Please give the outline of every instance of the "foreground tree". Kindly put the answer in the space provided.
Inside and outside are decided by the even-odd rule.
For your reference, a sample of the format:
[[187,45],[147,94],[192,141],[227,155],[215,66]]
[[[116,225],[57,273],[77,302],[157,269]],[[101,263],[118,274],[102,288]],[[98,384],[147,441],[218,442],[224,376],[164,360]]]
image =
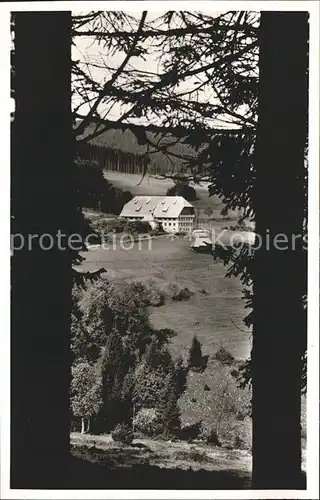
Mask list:
[[308,86],[308,14],[301,12],[262,12],[260,31],[260,75],[259,118],[257,136],[256,180],[254,202],[256,218],[256,231],[262,242],[255,254],[253,272],[254,287],[253,306],[253,320],[254,330],[252,358],[253,411],[253,488],[294,489],[305,487],[301,478],[301,441],[300,422],[302,357],[306,347],[306,320],[302,297],[306,287],[306,254],[303,250],[303,240],[305,217],[305,155],[307,132]]
[[98,376],[94,367],[85,362],[80,362],[72,368],[72,378],[70,391],[71,405],[73,414],[81,419],[81,433],[90,432],[91,418],[97,415],[102,405],[102,389],[101,380]]
[[181,414],[177,399],[175,388],[173,384],[169,385],[164,387],[160,394],[160,398],[161,400],[158,408],[159,414],[159,419],[161,424],[163,435],[169,438],[175,438],[179,436],[181,429]]
[[[301,115],[298,110],[304,91],[302,81],[303,54],[302,27],[282,17],[280,22],[270,18],[262,28],[261,46],[264,52],[261,61],[261,116],[257,157],[252,154],[256,130],[257,100],[257,28],[248,13],[226,13],[215,20],[200,13],[166,13],[164,20],[169,26],[173,18],[182,19],[184,33],[145,29],[145,12],[133,32],[119,36],[118,21],[124,19],[122,13],[106,14],[113,29],[103,29],[101,40],[120,40],[126,53],[123,63],[101,87],[93,82],[74,65],[75,73],[82,78],[82,95],[87,96],[89,91],[95,92],[97,100],[87,115],[75,115],[81,122],[76,132],[79,137],[91,122],[96,123],[91,138],[114,126],[105,114],[98,112],[99,104],[106,101],[108,107],[119,101],[128,107],[116,126],[133,126],[137,118],[149,119],[152,112],[166,117],[162,125],[170,132],[180,123],[188,128],[187,141],[201,151],[195,161],[189,159],[193,177],[210,175],[211,193],[218,194],[229,208],[245,207],[246,215],[256,210],[258,230],[263,235],[266,229],[283,232],[290,226],[289,234],[300,230],[299,213],[294,223],[279,197],[285,192],[294,206],[300,206],[302,194],[298,181],[301,177]],[[59,18],[59,34],[55,14],[20,14],[16,27],[16,132],[13,141],[13,209],[16,231],[24,233],[54,233],[69,218],[66,214],[72,203],[69,189],[67,153],[62,162],[58,150],[69,150],[69,66],[66,72],[64,63],[69,64],[68,13]],[[34,484],[37,479],[58,470],[49,466],[49,458],[58,461],[67,444],[67,428],[61,424],[66,414],[67,386],[57,382],[67,376],[68,285],[61,286],[69,271],[69,255],[49,251],[52,260],[36,253],[19,253],[14,259],[13,282],[13,347],[12,354],[13,392],[24,395],[14,401],[12,407],[13,428],[18,429],[13,438],[13,459],[23,447],[24,457],[20,462],[20,472],[25,472],[23,484]],[[297,372],[305,342],[298,334],[300,308],[296,300],[305,288],[304,280],[296,281],[289,295],[290,309],[280,310],[281,299],[286,295],[285,283],[294,276],[303,258],[300,251],[279,266],[279,252],[269,255],[258,254],[256,267],[249,269],[250,259],[237,259],[235,272],[246,269],[245,284],[255,281],[257,300],[254,304],[255,345],[253,354],[255,435],[254,461],[254,482],[256,487],[270,487],[270,462],[271,427],[267,417],[285,393],[289,404],[286,410],[282,401],[279,428],[279,466],[272,477],[274,485],[291,486],[298,472],[299,455],[297,434],[298,418]],[[133,55],[146,53],[139,41],[155,35],[170,52],[163,74],[136,74],[124,88],[124,78],[130,78],[131,69],[126,66]],[[227,114],[241,130],[235,134],[216,134],[211,121]],[[42,450],[43,430],[48,421],[55,422],[55,454],[47,447],[48,455]],[[197,90],[173,97],[178,81],[202,74]],[[196,92],[212,86],[221,104],[200,104]],[[48,316],[48,304],[54,304],[59,313],[47,329],[45,342],[42,330]],[[291,340],[287,333],[291,327],[301,342],[301,351],[296,339],[284,368],[280,362],[287,355]],[[274,191],[274,182],[278,187],[275,194],[278,222],[270,208],[270,193]],[[268,75],[274,73],[275,61],[284,66],[268,88]],[[150,145],[150,139],[139,126],[136,130],[140,141]],[[32,363],[35,345],[41,346],[41,362]],[[43,178],[43,158],[46,158],[52,182]],[[256,165],[262,166],[257,174],[257,191],[253,192]],[[47,397],[45,408],[40,396],[44,386]],[[41,386],[35,367],[44,373],[41,379],[46,385]],[[62,202],[57,212],[54,201],[57,195]],[[275,372],[270,375],[270,359],[275,361]],[[270,34],[268,21],[275,22],[274,33]],[[168,151],[168,144],[157,143],[158,148]],[[28,293],[33,286],[38,289],[37,296]],[[54,48],[58,57],[49,58],[48,54]],[[17,476],[17,462],[13,462],[13,475]],[[271,345],[275,335],[279,336],[276,347]],[[246,113],[238,113],[241,105],[246,105]],[[94,14],[86,17],[94,21],[100,14]],[[294,437],[294,453],[288,436]],[[277,265],[280,271],[278,283],[275,276]],[[107,41],[105,46],[111,50],[115,45]],[[248,304],[252,306],[252,294],[248,293]],[[272,312],[268,320],[263,307]],[[295,84],[296,96],[288,91]],[[25,462],[31,466],[31,472],[25,470]],[[173,34],[175,42],[173,47],[169,37]],[[259,413],[259,406],[270,411]],[[60,354],[64,363],[56,363]],[[270,277],[263,273],[264,268],[270,272]],[[281,136],[281,147],[275,140]],[[26,330],[34,333],[23,336]],[[60,421],[62,432],[57,432]],[[178,132],[186,137],[185,130]],[[289,171],[290,161],[294,167]],[[30,67],[30,52],[33,56]]]
[[[15,50],[13,54],[14,75],[13,82],[15,105],[15,118],[12,129],[11,157],[12,232],[21,235],[22,248],[16,251],[12,257],[11,292],[12,315],[11,352],[11,488],[59,487],[66,473],[66,463],[69,453],[69,390],[70,368],[69,339],[71,308],[72,269],[72,252],[59,250],[57,236],[59,230],[64,236],[60,241],[65,247],[70,233],[70,222],[76,219],[72,179],[71,65],[71,12],[24,12],[15,14]],[[27,244],[33,234],[32,246]],[[45,438],[49,429],[51,437]]]

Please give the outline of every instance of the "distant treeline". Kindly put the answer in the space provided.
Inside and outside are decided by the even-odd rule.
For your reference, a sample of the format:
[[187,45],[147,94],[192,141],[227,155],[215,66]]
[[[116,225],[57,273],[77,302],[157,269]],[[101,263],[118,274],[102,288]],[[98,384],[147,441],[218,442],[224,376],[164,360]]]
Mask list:
[[139,174],[143,172],[148,163],[148,157],[143,154],[138,154],[122,151],[121,149],[84,143],[79,143],[78,153],[82,160],[84,160],[92,165],[98,166],[102,169],[133,174]]
[[[181,173],[187,173],[187,164],[182,158],[190,156],[195,156],[195,152],[189,145],[179,142],[168,149],[171,153],[183,157],[179,158],[169,156],[164,153],[146,145],[139,144],[135,135],[129,130],[121,131],[123,130],[110,129],[91,141],[90,144],[84,144],[80,146],[81,154],[85,154],[88,159],[98,162],[101,167],[107,170],[117,171],[125,173],[136,174],[142,174],[148,165],[148,172],[153,175],[158,174]],[[148,137],[154,144],[159,142],[160,136],[151,132],[147,132]],[[171,136],[166,138],[167,142],[173,142],[175,138]],[[86,134],[93,132],[92,127],[88,127]]]

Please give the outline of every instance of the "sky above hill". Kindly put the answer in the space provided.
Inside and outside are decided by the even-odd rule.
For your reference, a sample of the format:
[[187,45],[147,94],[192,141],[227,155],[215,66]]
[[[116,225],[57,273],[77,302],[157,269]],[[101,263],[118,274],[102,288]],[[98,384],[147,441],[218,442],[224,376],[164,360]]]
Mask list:
[[[103,82],[111,77],[111,71],[105,68],[96,66],[108,66],[117,69],[123,61],[126,55],[123,51],[119,51],[112,55],[94,40],[93,37],[82,36],[75,39],[75,44],[72,48],[72,55],[73,59],[88,63],[88,69],[90,66],[90,74],[93,80],[99,82]],[[148,55],[144,59],[140,57],[132,57],[127,67],[158,74],[164,72],[163,66],[159,58],[161,49],[149,45]],[[119,119],[128,108],[125,105],[115,102],[108,111],[108,119],[114,121]],[[196,77],[189,77],[175,90],[180,92],[189,90],[195,85]],[[218,101],[210,89],[199,95],[199,101],[204,102],[215,103]],[[230,118],[221,116],[221,119],[214,121],[214,127],[231,127]],[[166,12],[148,12],[146,22],[156,22],[157,18]],[[81,109],[81,114],[86,115],[90,108],[90,104],[85,104]],[[139,20],[141,16],[141,12],[134,12],[128,11],[127,13]],[[215,17],[221,14],[221,12],[215,11],[209,11],[205,14]],[[135,119],[136,123],[148,124],[143,120]],[[108,108],[105,106],[99,108],[102,114]],[[76,106],[80,103],[79,99],[74,101]],[[160,119],[155,119],[154,124]],[[73,12],[73,14],[79,14],[79,12]],[[163,25],[161,29],[166,29]]]

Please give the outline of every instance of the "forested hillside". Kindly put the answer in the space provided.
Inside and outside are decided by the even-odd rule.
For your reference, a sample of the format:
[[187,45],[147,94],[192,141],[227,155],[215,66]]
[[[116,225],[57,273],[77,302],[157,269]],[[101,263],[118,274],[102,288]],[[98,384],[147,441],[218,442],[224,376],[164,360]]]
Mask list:
[[[171,147],[166,147],[166,151],[159,151],[154,147],[143,144],[139,144],[135,135],[131,130],[127,129],[123,131],[116,129],[110,129],[90,141],[91,144],[120,151],[123,153],[129,153],[140,156],[148,154],[150,160],[149,167],[152,174],[160,173],[168,173],[185,171],[187,167],[187,161],[183,158],[195,157],[197,152],[189,145],[183,142],[183,137],[179,140],[171,135],[165,137],[149,131],[146,134],[151,143],[160,145],[162,147],[169,143],[174,143]],[[95,129],[95,125],[91,125],[86,131],[85,136],[91,134]]]

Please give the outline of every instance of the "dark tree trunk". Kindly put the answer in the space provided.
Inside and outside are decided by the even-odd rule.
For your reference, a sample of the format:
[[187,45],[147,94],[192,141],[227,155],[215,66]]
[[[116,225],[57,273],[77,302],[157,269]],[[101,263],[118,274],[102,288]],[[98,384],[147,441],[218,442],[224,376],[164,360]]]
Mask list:
[[[256,253],[254,281],[254,333],[252,357],[253,383],[253,489],[276,488],[296,489],[305,487],[301,472],[300,397],[301,356],[305,346],[306,320],[302,305],[302,295],[305,290],[306,278],[305,253],[303,249],[302,233],[304,214],[304,154],[307,130],[308,54],[308,15],[302,12],[263,12],[261,17],[260,38],[260,100],[257,145],[256,183],[255,204],[257,233],[262,236],[263,245]],[[288,239],[287,249],[276,249],[273,238],[278,234],[285,235]],[[281,245],[279,236],[278,248],[286,247],[283,236]],[[292,235],[298,235],[293,248]],[[270,238],[270,250],[267,245],[268,233]]]
[[[57,232],[68,234],[73,215],[72,166],[71,78],[71,12],[27,12],[15,14],[15,79],[14,83],[16,111],[12,131],[12,211],[13,219],[12,232],[22,234],[26,242],[30,234],[36,235],[28,249],[27,244],[12,257],[12,287],[11,388],[12,394],[11,415],[11,488],[61,488],[69,452],[69,386],[70,372],[69,339],[72,281],[70,252],[57,249]],[[45,233],[42,243],[44,247],[54,246],[49,250],[42,250],[38,238]],[[66,239],[61,239],[61,247],[66,245]]]

